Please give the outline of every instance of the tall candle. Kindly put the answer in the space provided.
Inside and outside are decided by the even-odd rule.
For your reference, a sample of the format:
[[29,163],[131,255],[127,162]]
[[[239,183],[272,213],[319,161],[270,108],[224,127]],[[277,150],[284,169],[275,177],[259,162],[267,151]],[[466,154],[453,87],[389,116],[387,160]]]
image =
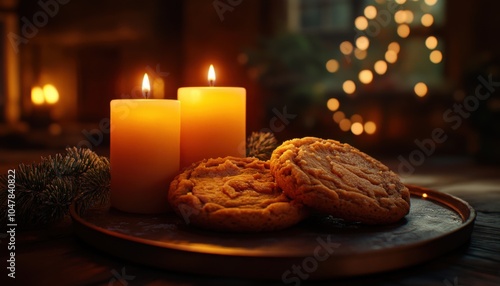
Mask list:
[[[164,212],[168,210],[167,193],[170,182],[179,170],[180,150],[180,104],[178,100],[150,99],[119,99],[111,101],[110,152],[111,174],[111,205],[118,210],[135,213],[151,214]],[[147,98],[149,91],[149,82],[146,75],[143,84],[143,92]]]
[[[181,168],[186,167],[193,163],[206,158],[212,158],[228,156],[245,157],[246,125],[246,90],[241,87],[220,87],[210,86],[208,87],[183,87],[178,90],[178,98],[181,104]],[[209,74],[209,82],[213,84],[215,81],[215,72],[212,65]]]

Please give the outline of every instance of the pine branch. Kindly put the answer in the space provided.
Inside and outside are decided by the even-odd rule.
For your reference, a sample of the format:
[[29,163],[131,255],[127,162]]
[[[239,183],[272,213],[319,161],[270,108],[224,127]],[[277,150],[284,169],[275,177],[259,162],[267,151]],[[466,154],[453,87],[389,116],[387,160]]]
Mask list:
[[255,157],[262,160],[269,160],[274,149],[278,146],[278,142],[273,134],[269,132],[252,132],[251,136],[247,140],[247,157]]
[[[16,221],[20,227],[30,228],[47,225],[59,221],[68,214],[70,205],[77,196],[82,196],[83,207],[87,208],[95,204],[105,202],[109,195],[109,159],[100,156],[88,149],[74,148],[67,148],[65,154],[58,154],[44,158],[38,163],[28,164],[20,164],[16,171]],[[0,210],[1,214],[0,221],[5,225],[7,218],[7,175],[0,176]]]

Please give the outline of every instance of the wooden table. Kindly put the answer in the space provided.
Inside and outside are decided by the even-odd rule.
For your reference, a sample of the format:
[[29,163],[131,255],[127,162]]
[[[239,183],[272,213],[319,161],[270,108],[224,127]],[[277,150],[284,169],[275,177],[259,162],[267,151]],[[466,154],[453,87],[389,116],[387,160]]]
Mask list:
[[[407,183],[415,184],[455,195],[469,202],[477,212],[477,218],[470,243],[427,263],[396,271],[363,277],[326,281],[304,281],[303,284],[324,285],[436,285],[445,286],[500,285],[500,166],[480,166],[465,158],[456,158],[428,158],[424,165],[417,168],[415,173],[402,179]],[[189,275],[152,268],[117,258],[97,250],[77,238],[72,232],[70,219],[48,229],[25,231],[16,233],[16,279],[6,279],[7,241],[4,233],[0,234],[0,243],[2,267],[0,285],[255,285],[281,285],[282,281],[251,281],[213,277]],[[398,164],[388,160],[382,160],[395,170]],[[0,171],[5,172],[12,164],[2,164]]]

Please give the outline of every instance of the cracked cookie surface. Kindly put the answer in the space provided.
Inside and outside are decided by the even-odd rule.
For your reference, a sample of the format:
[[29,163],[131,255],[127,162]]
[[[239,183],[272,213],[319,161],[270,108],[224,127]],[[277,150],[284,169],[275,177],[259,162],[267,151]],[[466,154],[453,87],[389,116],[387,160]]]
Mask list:
[[287,140],[280,146],[274,150],[270,161],[272,173],[275,177],[277,183],[288,196],[318,211],[329,214],[350,221],[357,221],[368,224],[386,224],[400,221],[410,210],[410,193],[399,177],[386,166],[377,160],[353,147],[347,144],[336,141],[312,137]]
[[305,218],[306,212],[302,204],[290,200],[277,185],[270,171],[269,163],[255,158],[224,157],[226,158],[205,159],[187,168],[172,181],[168,195],[169,203],[177,214],[184,218],[185,222],[203,228],[223,231],[250,232],[266,231],[283,229],[293,225]]

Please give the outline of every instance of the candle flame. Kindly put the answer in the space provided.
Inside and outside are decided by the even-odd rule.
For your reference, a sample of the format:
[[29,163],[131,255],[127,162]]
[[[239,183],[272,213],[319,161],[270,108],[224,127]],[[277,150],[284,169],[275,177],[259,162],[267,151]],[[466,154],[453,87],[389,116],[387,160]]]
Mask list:
[[42,105],[45,101],[43,90],[41,87],[37,86],[36,86],[32,88],[31,93],[31,99],[33,104],[38,105]]
[[214,85],[216,78],[215,70],[214,69],[213,65],[210,65],[208,73],[208,77],[209,85],[212,86]]
[[148,98],[148,95],[151,89],[150,87],[150,83],[149,78],[147,74],[148,73],[145,73],[143,78],[142,87],[143,96],[146,98]]

